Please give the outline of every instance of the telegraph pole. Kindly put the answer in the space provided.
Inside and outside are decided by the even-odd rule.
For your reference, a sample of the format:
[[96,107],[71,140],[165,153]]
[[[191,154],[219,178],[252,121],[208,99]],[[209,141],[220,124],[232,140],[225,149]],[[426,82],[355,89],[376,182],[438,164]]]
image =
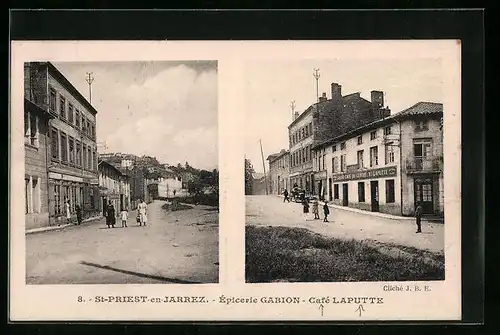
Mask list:
[[314,71],[313,75],[316,81],[316,92],[317,102],[319,102],[319,80],[320,76],[319,69],[314,69]]
[[290,105],[292,116],[292,121],[294,120],[294,116],[295,108],[296,104],[295,106],[295,100],[293,100]]
[[262,162],[263,166],[264,174],[265,181],[266,195],[268,195],[268,191],[267,176],[266,171],[264,158],[262,146],[262,142],[260,138],[259,140],[261,152]]
[[87,76],[86,80],[89,86],[89,99],[90,105],[92,100],[92,95],[91,86],[94,80],[93,73],[94,72],[87,72]]

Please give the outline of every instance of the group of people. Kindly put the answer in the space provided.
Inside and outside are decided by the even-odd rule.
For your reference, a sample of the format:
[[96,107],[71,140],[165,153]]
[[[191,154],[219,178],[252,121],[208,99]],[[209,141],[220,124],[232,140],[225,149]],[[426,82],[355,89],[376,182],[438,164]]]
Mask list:
[[[139,202],[137,209],[137,213],[136,220],[139,226],[147,226],[147,205],[142,198]],[[116,212],[112,201],[109,201],[106,211],[106,224],[108,228],[114,228],[116,223]],[[123,208],[120,213],[121,227],[127,227],[127,221],[129,217],[127,208]]]
[[[301,197],[301,203],[303,207],[303,209],[304,219],[307,220],[310,205],[308,200],[305,196],[305,194],[304,193]],[[313,198],[312,205],[312,211],[314,215],[314,220],[319,219],[320,219],[319,212],[319,201],[317,198]],[[328,216],[330,213],[327,200],[323,201],[323,211],[324,217],[323,222],[329,222],[328,220]],[[283,202],[287,201],[290,202],[290,199],[289,194],[287,189],[285,189],[283,193],[284,197],[284,198]]]

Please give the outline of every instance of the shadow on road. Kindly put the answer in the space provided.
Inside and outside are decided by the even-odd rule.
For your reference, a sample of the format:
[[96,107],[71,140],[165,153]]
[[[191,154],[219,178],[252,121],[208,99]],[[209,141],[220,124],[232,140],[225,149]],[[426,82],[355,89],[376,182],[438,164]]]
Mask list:
[[189,281],[171,278],[167,278],[165,277],[152,275],[125,270],[115,268],[107,266],[105,266],[93,263],[82,261],[80,264],[108,270],[112,271],[145,278],[153,279],[166,282],[182,284],[200,284],[200,282]]

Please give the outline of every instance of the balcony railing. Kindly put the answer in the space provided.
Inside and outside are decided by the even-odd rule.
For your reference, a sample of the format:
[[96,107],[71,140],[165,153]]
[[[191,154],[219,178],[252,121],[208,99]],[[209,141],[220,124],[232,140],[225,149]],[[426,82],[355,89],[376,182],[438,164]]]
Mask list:
[[410,157],[406,159],[406,169],[408,173],[421,173],[438,172],[442,172],[442,156],[428,156],[426,157]]

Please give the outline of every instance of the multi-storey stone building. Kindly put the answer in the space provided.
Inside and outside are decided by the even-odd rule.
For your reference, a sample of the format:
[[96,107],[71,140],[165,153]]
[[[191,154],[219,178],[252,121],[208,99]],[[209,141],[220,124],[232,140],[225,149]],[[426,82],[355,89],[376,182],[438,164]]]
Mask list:
[[131,209],[130,192],[129,176],[121,171],[113,165],[103,160],[99,162],[99,184],[101,203],[101,207],[103,211],[103,215],[106,216],[106,212],[110,201],[113,205],[117,214],[121,209]]
[[269,188],[271,194],[282,194],[286,188],[290,191],[289,166],[290,159],[288,150],[283,149],[278,153],[269,155],[267,159],[269,163],[269,181],[270,183]]
[[[25,68],[32,74],[31,79],[27,80],[39,93],[36,104],[45,115],[49,115],[49,119],[38,118],[38,126],[32,127],[31,123],[32,117],[29,118],[30,138],[33,130],[38,131],[39,137],[34,143],[38,142],[37,155],[39,173],[41,173],[44,164],[47,183],[41,177],[39,194],[47,193],[48,220],[44,219],[35,224],[27,214],[27,226],[53,225],[59,223],[61,219],[65,217],[64,208],[64,202],[69,201],[72,214],[74,215],[76,205],[80,204],[83,210],[83,219],[100,216],[97,170],[96,117],[97,112],[94,108],[51,62],[32,62],[26,64]],[[41,194],[39,206],[32,199],[29,211],[38,206],[41,212],[45,210],[44,198]],[[27,157],[27,165],[32,165],[32,160]],[[46,132],[47,136],[40,136],[40,130]],[[31,178],[31,189],[35,184]],[[33,150],[36,146],[27,150]]]
[[295,185],[306,190],[307,193],[323,195],[326,181],[324,173],[314,173],[313,168],[313,154],[312,147],[330,138],[340,135],[358,127],[390,115],[390,110],[384,107],[384,101],[383,92],[377,91],[371,91],[371,101],[364,99],[357,93],[342,96],[341,85],[332,82],[331,87],[331,99],[327,98],[326,93],[323,93],[318,102],[312,105],[301,114],[296,113],[295,118],[289,126],[290,168],[290,180],[292,187]]
[[443,167],[443,148],[441,122],[443,114],[443,105],[439,103],[420,102],[405,110],[386,118],[375,121],[318,144],[314,148],[317,157],[314,162],[314,172],[321,174],[329,181],[325,186],[325,198],[338,205],[347,206],[375,212],[382,212],[398,215],[413,215],[416,201],[422,202],[424,214],[443,215],[444,210]]

